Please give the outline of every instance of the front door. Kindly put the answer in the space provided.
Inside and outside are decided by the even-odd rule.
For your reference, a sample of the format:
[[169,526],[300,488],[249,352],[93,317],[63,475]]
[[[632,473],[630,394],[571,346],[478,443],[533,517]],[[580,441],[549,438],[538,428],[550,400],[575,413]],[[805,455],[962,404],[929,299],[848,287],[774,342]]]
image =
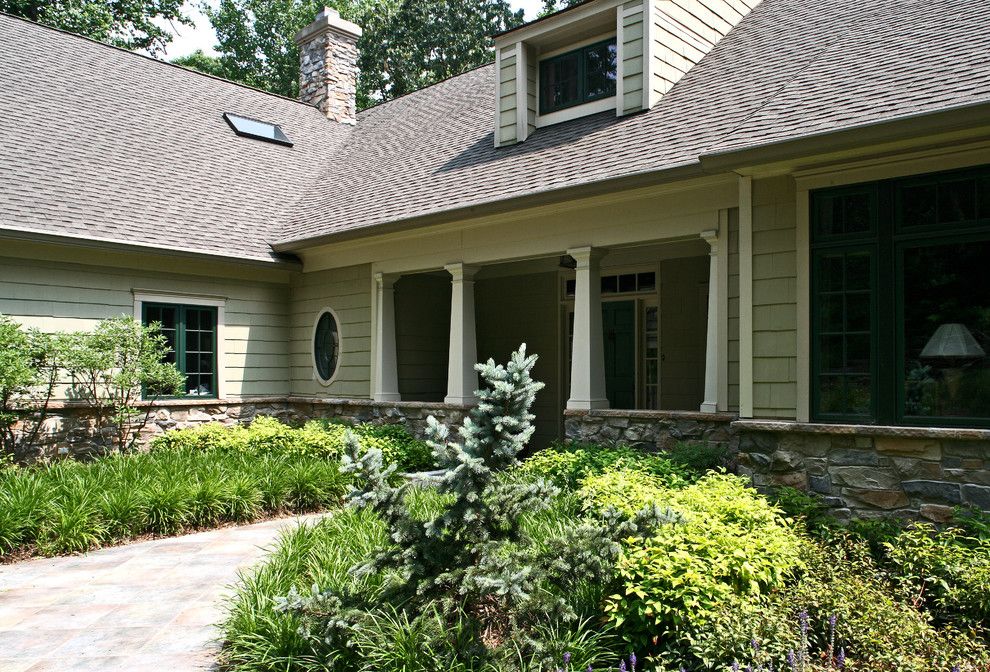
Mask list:
[[611,408],[622,409],[636,409],[636,301],[611,301],[602,303],[606,386],[606,394]]

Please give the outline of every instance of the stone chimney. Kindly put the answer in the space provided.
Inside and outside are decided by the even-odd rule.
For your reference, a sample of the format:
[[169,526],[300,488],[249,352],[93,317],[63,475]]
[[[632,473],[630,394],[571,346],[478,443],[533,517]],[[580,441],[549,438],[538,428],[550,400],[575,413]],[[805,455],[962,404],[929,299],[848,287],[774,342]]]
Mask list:
[[326,7],[317,16],[315,21],[300,31],[294,39],[300,50],[300,100],[321,110],[329,119],[352,125],[356,123],[356,92],[358,73],[357,61],[358,57],[357,42],[363,31],[358,25],[341,18],[336,10]]

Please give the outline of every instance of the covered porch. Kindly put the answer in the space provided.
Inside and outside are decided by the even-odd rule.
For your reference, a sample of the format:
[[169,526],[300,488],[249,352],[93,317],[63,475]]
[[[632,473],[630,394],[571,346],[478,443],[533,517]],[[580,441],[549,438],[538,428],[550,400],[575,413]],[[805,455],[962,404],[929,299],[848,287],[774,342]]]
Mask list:
[[576,246],[537,257],[476,263],[453,262],[438,268],[396,271],[374,268],[373,347],[372,391],[375,402],[437,402],[464,407],[474,403],[478,379],[472,364],[491,358],[502,362],[521,342],[540,357],[533,375],[547,386],[537,397],[534,445],[540,446],[574,433],[565,428],[565,418],[618,410],[643,420],[673,413],[677,418],[702,420],[737,409],[738,389],[729,368],[738,370],[738,339],[730,337],[730,314],[737,306],[738,282],[733,280],[730,256],[733,212],[724,210],[717,227],[697,235],[607,247]]

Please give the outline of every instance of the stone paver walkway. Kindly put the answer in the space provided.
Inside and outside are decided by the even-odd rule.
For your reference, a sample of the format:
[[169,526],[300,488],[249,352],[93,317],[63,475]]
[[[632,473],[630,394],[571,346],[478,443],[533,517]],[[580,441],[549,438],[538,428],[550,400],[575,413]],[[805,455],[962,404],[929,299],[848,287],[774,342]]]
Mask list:
[[266,553],[282,529],[320,517],[304,516],[102,549],[83,556],[37,559],[0,567],[0,672],[96,672],[137,671],[178,672],[212,669],[219,646],[215,624],[222,619],[221,597],[228,593],[239,569],[252,565]]

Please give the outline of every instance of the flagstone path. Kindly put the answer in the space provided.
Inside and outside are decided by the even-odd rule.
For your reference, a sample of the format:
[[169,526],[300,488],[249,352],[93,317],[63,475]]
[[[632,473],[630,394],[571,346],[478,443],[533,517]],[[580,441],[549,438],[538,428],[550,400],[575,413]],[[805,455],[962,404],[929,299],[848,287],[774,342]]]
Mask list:
[[284,519],[102,549],[83,556],[35,559],[0,567],[0,672],[97,672],[138,671],[179,672],[214,669],[220,643],[215,625],[223,618],[221,598],[228,593],[239,569],[249,567],[263,557],[283,529],[318,519],[319,515]]

